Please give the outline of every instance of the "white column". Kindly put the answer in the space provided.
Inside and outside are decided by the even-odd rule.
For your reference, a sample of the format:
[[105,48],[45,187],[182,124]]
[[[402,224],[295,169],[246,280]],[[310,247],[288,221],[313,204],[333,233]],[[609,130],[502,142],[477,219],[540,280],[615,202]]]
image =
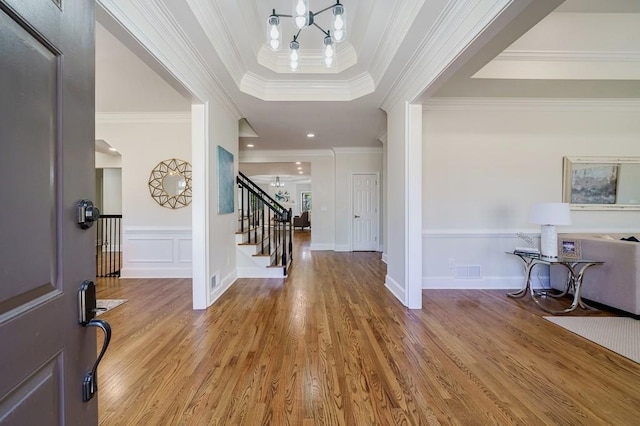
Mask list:
[[192,233],[192,279],[193,309],[207,309],[209,297],[208,293],[209,289],[208,281],[209,273],[209,231],[208,227],[209,207],[209,191],[208,164],[209,154],[207,133],[209,116],[208,104],[192,105]]
[[386,251],[388,268],[384,284],[406,307],[419,310],[422,306],[422,109],[421,105],[412,105],[406,102],[400,102],[388,112],[387,160],[385,173],[387,177],[387,214],[385,219],[387,231]]

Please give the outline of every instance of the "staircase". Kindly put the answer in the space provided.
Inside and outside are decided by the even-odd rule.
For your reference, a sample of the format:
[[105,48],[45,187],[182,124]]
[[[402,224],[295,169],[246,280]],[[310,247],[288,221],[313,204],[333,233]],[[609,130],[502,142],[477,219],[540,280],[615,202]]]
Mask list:
[[236,234],[238,278],[282,278],[287,276],[292,262],[292,214],[291,209],[286,209],[243,174],[239,173],[237,183],[240,191],[238,227]]

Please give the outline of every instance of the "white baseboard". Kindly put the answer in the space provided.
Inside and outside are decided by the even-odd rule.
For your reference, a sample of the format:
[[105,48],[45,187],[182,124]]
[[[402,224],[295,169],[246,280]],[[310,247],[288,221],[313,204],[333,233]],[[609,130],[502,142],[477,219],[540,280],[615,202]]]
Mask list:
[[122,267],[120,278],[192,278],[192,270],[191,266],[183,268],[169,267],[165,268],[161,267],[143,267],[139,268],[133,267]]
[[333,251],[335,247],[334,244],[330,243],[312,243],[310,246],[310,250],[315,251]]
[[385,286],[404,306],[406,303],[405,301],[406,297],[406,293],[404,288],[392,278],[388,274],[385,277]]
[[335,245],[335,247],[334,251],[339,252],[348,252],[352,251],[351,248],[351,246],[347,244],[343,244],[339,245]]
[[386,253],[384,251],[381,256],[381,260],[386,264],[388,264],[387,262],[388,258]]
[[220,281],[220,285],[213,289],[209,295],[209,300],[207,306],[208,307],[210,306],[231,287],[237,279],[237,275],[236,270],[226,276]]
[[[522,288],[524,284],[524,277],[486,277],[479,279],[455,279],[451,277],[422,277],[422,289],[476,289],[480,290],[501,289],[505,290]],[[542,279],[538,282],[534,279],[533,286],[535,288],[544,287],[548,286],[549,281],[549,277],[539,277]]]

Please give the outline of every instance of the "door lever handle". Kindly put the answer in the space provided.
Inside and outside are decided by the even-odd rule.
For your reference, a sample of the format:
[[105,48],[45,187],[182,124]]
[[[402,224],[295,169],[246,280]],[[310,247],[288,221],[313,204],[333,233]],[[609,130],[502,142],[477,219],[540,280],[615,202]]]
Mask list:
[[105,353],[109,345],[111,337],[111,327],[106,321],[102,320],[93,319],[86,323],[84,327],[96,327],[102,329],[105,335],[102,348],[92,369],[92,370],[85,375],[82,386],[83,402],[89,401],[97,393],[97,368]]
[[358,215],[354,215],[354,218],[360,218],[360,216]]
[[105,353],[109,345],[111,337],[111,327],[106,321],[95,319],[96,312],[103,309],[96,307],[96,294],[95,283],[86,279],[82,284],[78,292],[79,323],[85,327],[96,327],[101,329],[104,333],[104,339],[102,348],[93,366],[92,370],[85,375],[82,385],[82,390],[83,402],[89,401],[97,393],[97,368]]

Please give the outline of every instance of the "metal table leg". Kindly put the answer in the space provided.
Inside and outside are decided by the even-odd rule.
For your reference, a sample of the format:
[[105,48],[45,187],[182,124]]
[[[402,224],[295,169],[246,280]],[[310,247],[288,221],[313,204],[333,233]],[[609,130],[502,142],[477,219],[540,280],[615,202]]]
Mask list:
[[569,270],[569,280],[566,292],[572,286],[574,290],[574,296],[571,305],[566,309],[557,311],[548,309],[544,307],[535,299],[534,300],[541,308],[547,312],[554,314],[560,314],[572,312],[579,306],[586,310],[595,311],[599,311],[599,310],[584,303],[581,298],[582,281],[587,268],[600,263],[595,262],[591,263],[586,263],[580,264],[576,263],[566,264],[561,264]]
[[524,263],[525,281],[523,288],[515,292],[507,293],[507,297],[519,298],[523,297],[527,294],[529,289],[532,289],[531,282],[531,274],[532,270],[536,263],[534,259],[528,258],[524,258],[519,256]]

